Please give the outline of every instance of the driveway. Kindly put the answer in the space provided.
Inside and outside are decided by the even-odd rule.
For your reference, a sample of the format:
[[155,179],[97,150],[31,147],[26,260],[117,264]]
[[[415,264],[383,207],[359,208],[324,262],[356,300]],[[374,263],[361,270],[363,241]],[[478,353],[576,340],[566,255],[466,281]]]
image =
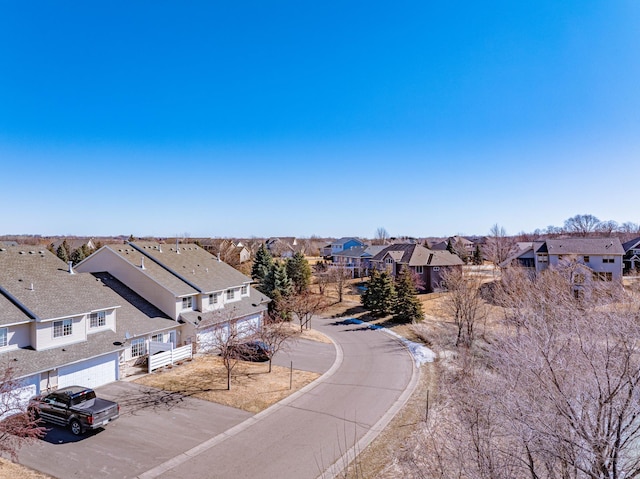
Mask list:
[[357,325],[340,324],[332,320],[316,320],[314,326],[334,339],[338,346],[301,340],[285,353],[279,353],[276,363],[288,366],[292,360],[296,368],[323,372],[330,367],[328,375],[278,404],[255,416],[240,410],[192,398],[164,392],[126,382],[118,382],[98,389],[99,395],[121,403],[121,418],[103,429],[78,439],[63,429],[54,427],[45,439],[20,450],[20,463],[60,478],[194,477],[211,478],[315,478],[329,470],[328,478],[345,466],[355,451],[362,450],[384,427],[411,392],[416,377],[412,359],[404,347],[389,335]]

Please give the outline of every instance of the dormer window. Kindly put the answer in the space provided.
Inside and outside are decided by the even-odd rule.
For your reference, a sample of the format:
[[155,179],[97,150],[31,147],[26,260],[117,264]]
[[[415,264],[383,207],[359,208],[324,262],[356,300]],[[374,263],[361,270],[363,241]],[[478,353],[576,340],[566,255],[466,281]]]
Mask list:
[[106,315],[105,311],[98,311],[100,312],[91,313],[89,317],[90,323],[90,328],[94,328],[103,327],[106,325]]
[[55,321],[53,324],[53,336],[54,338],[67,336],[72,335],[72,319],[66,319],[61,321]]
[[247,295],[248,293],[248,287],[247,285],[243,285],[241,288],[241,295]]
[[230,289],[226,291],[227,297],[227,299],[230,300],[234,299],[235,295],[235,289]]
[[0,329],[0,347],[4,347],[7,346],[8,342],[8,329],[5,327],[1,328]]
[[209,305],[213,305],[218,303],[218,298],[219,294],[217,293],[211,293],[213,294],[209,294]]
[[182,298],[182,308],[183,310],[192,309],[193,303],[193,297],[189,296],[190,297],[186,297]]

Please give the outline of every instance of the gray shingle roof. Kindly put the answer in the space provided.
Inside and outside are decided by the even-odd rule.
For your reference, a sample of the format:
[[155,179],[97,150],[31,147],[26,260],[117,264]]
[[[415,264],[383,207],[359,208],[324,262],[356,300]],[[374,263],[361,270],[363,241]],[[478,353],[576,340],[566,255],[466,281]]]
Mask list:
[[567,238],[565,239],[547,239],[546,243],[549,254],[576,254],[580,255],[584,254],[603,255],[624,255],[624,250],[618,238]]
[[97,284],[95,278],[85,274],[69,274],[68,265],[46,250],[26,250],[21,246],[3,248],[0,252],[0,286],[42,320],[72,316],[92,311],[118,306],[117,300]]
[[[160,250],[160,245],[156,243],[137,243],[130,243],[130,247],[136,247],[138,255],[143,254],[168,268],[180,276],[204,293],[223,290],[233,286],[251,283],[251,279],[225,263],[217,260],[217,258],[195,244],[181,244],[176,250],[176,245],[162,245]],[[146,266],[154,261],[145,261]]]
[[181,318],[195,325],[201,325],[206,327],[265,311],[267,310],[267,305],[270,300],[267,296],[250,287],[250,296],[243,298],[239,301],[226,304],[224,308],[216,311],[207,312],[191,311],[181,313]]
[[451,254],[447,251],[436,251],[428,249],[421,245],[410,243],[412,244],[394,244],[386,247],[372,258],[373,261],[382,261],[384,257],[388,254],[397,262],[405,263],[411,266],[448,266],[463,265],[462,260],[456,255]]
[[640,244],[640,237],[638,237],[633,239],[622,244],[625,253],[629,251],[631,249],[637,248],[638,244]]

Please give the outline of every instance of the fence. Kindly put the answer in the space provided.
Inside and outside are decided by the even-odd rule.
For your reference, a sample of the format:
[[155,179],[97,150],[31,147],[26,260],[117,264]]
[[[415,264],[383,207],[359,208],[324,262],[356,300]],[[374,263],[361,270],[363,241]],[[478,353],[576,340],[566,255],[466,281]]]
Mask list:
[[169,365],[172,365],[179,361],[192,358],[192,346],[188,345],[177,348],[174,349],[171,343],[162,343],[151,341],[149,347],[149,352],[148,371],[151,372],[156,369]]

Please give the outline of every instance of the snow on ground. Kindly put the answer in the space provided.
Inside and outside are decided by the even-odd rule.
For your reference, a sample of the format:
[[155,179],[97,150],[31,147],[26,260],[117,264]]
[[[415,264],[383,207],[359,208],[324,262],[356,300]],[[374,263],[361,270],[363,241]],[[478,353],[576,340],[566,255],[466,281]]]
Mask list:
[[[436,356],[434,352],[422,344],[416,343],[407,339],[393,331],[378,325],[369,324],[367,328],[375,330],[381,330],[399,339],[407,348],[413,356],[417,366],[430,362],[433,362]],[[365,322],[359,319],[353,318],[349,318],[340,322],[344,324],[365,324]]]

